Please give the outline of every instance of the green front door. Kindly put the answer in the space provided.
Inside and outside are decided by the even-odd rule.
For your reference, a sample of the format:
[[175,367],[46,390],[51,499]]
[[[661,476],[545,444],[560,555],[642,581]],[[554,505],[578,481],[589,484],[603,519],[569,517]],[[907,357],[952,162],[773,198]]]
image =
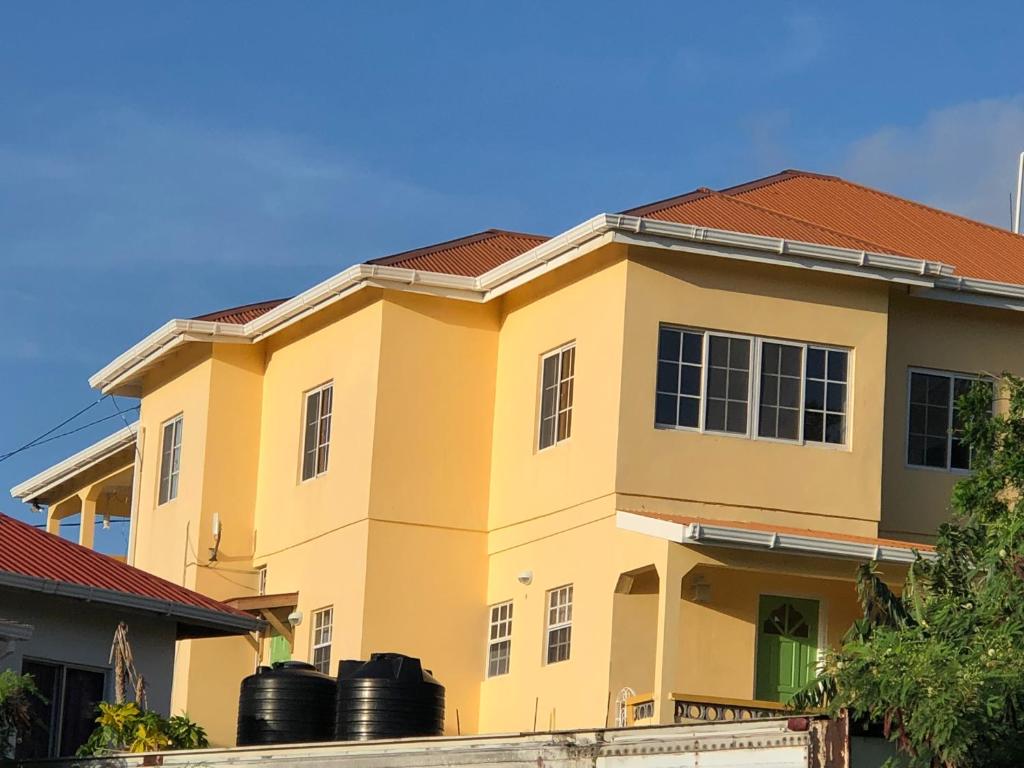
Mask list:
[[817,660],[817,648],[819,604],[814,600],[766,595],[761,595],[759,605],[756,668],[756,698],[761,700],[786,702],[813,678]]
[[286,661],[290,660],[292,651],[291,644],[286,637],[282,636],[276,632],[272,632],[270,640],[270,663]]

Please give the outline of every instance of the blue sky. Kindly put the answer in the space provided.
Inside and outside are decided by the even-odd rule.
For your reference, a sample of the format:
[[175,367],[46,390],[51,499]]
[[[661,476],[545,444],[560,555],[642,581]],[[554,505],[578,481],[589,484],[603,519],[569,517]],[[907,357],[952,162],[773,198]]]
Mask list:
[[[307,2],[27,3],[0,7],[0,454],[31,439],[96,398],[86,377],[164,321],[255,300],[291,295],[351,263],[493,226],[552,234],[601,211],[614,211],[702,186],[725,186],[792,166],[836,174],[1006,226],[1016,153],[1024,148],[1024,89],[1016,72],[1024,10],[1018,3],[517,3]],[[112,420],[0,462],[0,510],[40,522],[7,496],[6,488],[118,427]],[[115,413],[105,401],[72,426]],[[118,526],[101,538],[107,550],[124,545]]]

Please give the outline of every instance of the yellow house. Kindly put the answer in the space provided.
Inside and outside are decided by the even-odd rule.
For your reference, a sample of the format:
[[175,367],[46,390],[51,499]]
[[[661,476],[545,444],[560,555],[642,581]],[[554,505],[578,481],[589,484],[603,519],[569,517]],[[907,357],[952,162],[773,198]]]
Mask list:
[[[128,469],[133,482],[128,562],[262,617],[270,628],[254,643],[234,638],[178,644],[173,704],[206,725],[215,743],[232,743],[238,682],[258,663],[291,655],[331,672],[340,660],[391,650],[418,656],[448,688],[448,731],[468,733],[747,717],[778,707],[810,677],[821,650],[837,642],[858,612],[852,581],[857,563],[872,559],[897,579],[945,518],[951,486],[970,466],[956,433],[955,395],[981,374],[1024,370],[1024,241],[1019,236],[832,177],[789,171],[722,191],[702,190],[619,214],[601,214],[550,239],[494,230],[350,267],[298,296],[167,323],[103,368],[89,382],[103,393],[141,398],[136,450],[107,476]],[[14,492],[22,499],[46,502],[52,520],[79,507],[29,481]],[[60,475],[67,497],[88,498],[99,472],[75,481],[75,467]]]

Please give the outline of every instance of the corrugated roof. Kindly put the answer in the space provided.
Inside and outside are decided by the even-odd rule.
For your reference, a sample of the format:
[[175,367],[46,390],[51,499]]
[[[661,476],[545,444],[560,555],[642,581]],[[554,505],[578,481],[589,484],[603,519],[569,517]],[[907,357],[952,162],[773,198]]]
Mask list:
[[550,239],[542,236],[496,229],[490,229],[485,231],[421,248],[371,260],[366,263],[474,277],[478,276]]
[[191,318],[195,320],[243,325],[255,319],[288,300],[283,298],[249,304],[221,310]]
[[7,574],[52,582],[56,594],[60,585],[71,585],[164,603],[168,609],[178,606],[219,614],[226,620],[244,619],[243,624],[250,622],[251,617],[225,604],[52,534],[0,513],[0,575]]
[[[790,169],[771,176],[715,192],[706,189],[625,211],[631,215],[831,245],[839,245],[945,263],[954,267],[957,275],[1024,285],[1024,237],[1003,229],[969,219],[835,177]],[[866,245],[848,245],[855,240]]]

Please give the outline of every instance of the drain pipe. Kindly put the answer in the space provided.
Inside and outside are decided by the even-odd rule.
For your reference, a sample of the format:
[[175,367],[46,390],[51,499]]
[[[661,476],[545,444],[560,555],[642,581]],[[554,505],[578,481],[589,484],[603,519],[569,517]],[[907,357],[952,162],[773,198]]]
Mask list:
[[1018,174],[1015,204],[1013,222],[1013,232],[1020,235],[1020,227],[1022,186],[1024,188],[1024,152],[1021,152],[1019,158]]

